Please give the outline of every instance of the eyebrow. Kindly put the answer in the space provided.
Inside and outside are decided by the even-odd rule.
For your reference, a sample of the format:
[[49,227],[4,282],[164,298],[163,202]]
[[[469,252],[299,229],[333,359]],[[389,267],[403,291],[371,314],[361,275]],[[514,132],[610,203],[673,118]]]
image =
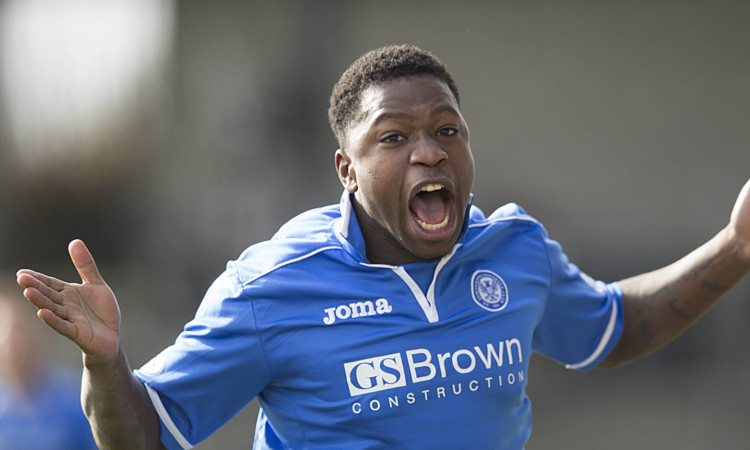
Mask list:
[[[411,114],[403,112],[388,112],[386,111],[375,118],[371,124],[372,128],[387,120],[407,120],[413,117]],[[446,112],[452,114],[457,115],[461,114],[451,105],[446,103],[433,110],[429,116],[434,117]]]
[[371,127],[375,127],[379,125],[379,124],[388,120],[402,120],[406,119],[407,120],[413,117],[409,114],[401,112],[384,112],[376,117],[371,124]]

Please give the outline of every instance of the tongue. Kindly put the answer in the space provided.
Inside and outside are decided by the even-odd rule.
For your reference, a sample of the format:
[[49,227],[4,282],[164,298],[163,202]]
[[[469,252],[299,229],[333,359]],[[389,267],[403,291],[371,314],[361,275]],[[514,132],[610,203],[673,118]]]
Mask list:
[[443,221],[445,217],[445,205],[442,196],[437,192],[430,192],[426,193],[421,193],[414,198],[411,204],[411,209],[416,216],[423,222],[430,224],[437,224]]

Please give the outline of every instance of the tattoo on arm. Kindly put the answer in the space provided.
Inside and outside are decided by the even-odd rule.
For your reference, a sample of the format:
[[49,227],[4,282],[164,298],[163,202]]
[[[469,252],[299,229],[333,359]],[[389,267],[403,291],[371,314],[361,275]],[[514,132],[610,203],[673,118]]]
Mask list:
[[[692,322],[699,318],[713,299],[727,291],[730,287],[711,279],[703,279],[707,272],[711,271],[714,265],[714,258],[709,258],[702,264],[690,270],[673,282],[666,284],[653,293],[645,295],[637,300],[635,313],[639,320],[638,328],[645,343],[650,346],[653,342],[657,330],[653,328],[661,323],[658,318],[659,314],[655,311],[661,305],[666,306],[665,313],[673,318],[688,322]],[[697,290],[705,294],[698,297],[686,295],[685,290],[694,292]]]

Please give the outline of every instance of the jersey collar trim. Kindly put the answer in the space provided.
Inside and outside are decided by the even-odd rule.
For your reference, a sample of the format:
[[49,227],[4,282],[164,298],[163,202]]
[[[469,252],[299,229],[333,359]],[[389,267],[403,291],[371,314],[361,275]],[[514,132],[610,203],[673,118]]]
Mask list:
[[349,192],[344,189],[340,202],[340,211],[341,217],[334,225],[335,234],[340,242],[347,252],[353,255],[358,262],[366,261],[366,249],[363,235],[357,220],[356,214],[354,214]]

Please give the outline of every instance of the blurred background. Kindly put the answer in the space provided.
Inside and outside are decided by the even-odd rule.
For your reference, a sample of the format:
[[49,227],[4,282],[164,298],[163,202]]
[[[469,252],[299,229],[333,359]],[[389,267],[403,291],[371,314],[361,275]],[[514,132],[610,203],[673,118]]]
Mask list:
[[[352,61],[367,50],[390,43],[414,43],[437,54],[450,68],[460,89],[476,162],[475,202],[488,213],[505,202],[517,202],[542,221],[576,264],[599,280],[616,280],[665,265],[704,242],[725,225],[738,191],[750,175],[750,4],[742,1],[569,2],[473,1],[340,1],[210,2],[188,1],[0,0],[0,271],[14,273],[19,267],[32,267],[71,281],[78,279],[65,250],[70,239],[84,238],[118,297],[123,315],[122,339],[133,366],[137,368],[170,343],[193,314],[207,286],[246,246],[269,237],[282,223],[307,208],[338,202],[341,189],[333,168],[334,139],[327,123],[328,96],[334,83]],[[745,280],[693,328],[659,353],[617,371],[571,372],[539,356],[532,359],[528,388],[534,407],[534,427],[528,449],[747,448],[750,444],[750,280]],[[250,448],[256,413],[255,403],[198,448]],[[72,344],[56,338],[54,359],[78,369],[81,357]]]

